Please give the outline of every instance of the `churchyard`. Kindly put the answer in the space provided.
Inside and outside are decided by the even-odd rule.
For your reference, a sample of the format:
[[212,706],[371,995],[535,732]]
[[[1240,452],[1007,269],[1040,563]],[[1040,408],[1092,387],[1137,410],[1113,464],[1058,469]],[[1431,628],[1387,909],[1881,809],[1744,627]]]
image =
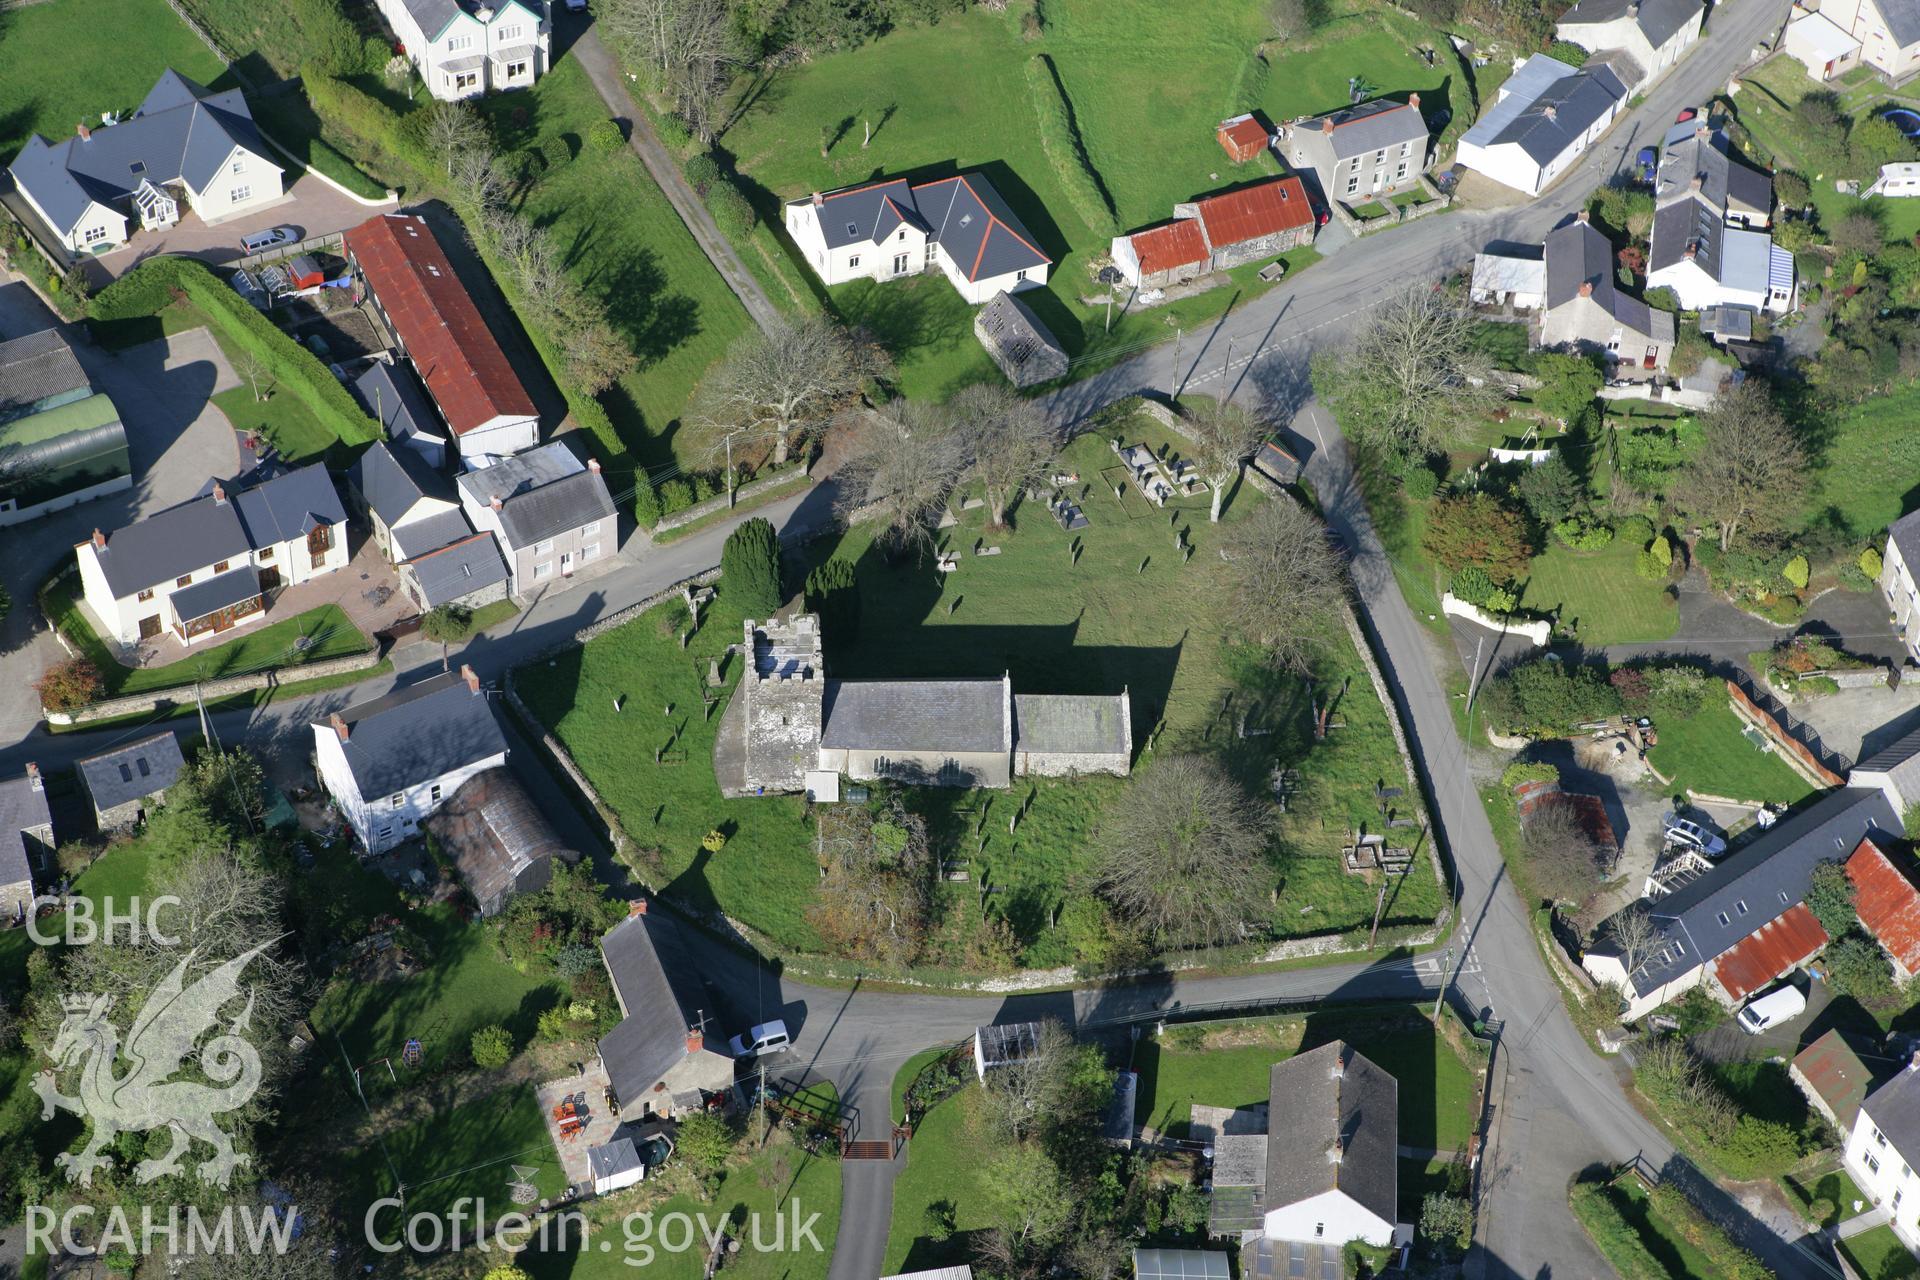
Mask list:
[[[827,664],[836,678],[1011,677],[1021,692],[1131,694],[1136,777],[1151,752],[1214,754],[1270,810],[1272,895],[1260,929],[1269,940],[1328,934],[1366,935],[1377,909],[1386,932],[1430,924],[1444,899],[1394,737],[1361,658],[1344,629],[1326,637],[1310,683],[1270,668],[1221,630],[1221,534],[1267,498],[1242,483],[1219,526],[1208,525],[1205,493],[1154,506],[1123,480],[1110,438],[1175,449],[1164,427],[1126,409],[1067,446],[1058,463],[1090,523],[1070,533],[1038,502],[1021,502],[1004,531],[986,528],[986,508],[966,505],[940,537],[958,568],[942,575],[927,558],[888,563],[863,525],[786,553],[786,590],[795,593],[810,567],[832,557],[855,565],[858,618],[849,638],[829,632]],[[723,583],[683,649],[687,610],[677,599],[620,629],[514,673],[518,694],[572,755],[617,817],[641,877],[695,912],[723,912],[776,951],[817,953],[823,944],[808,915],[820,885],[811,817],[798,796],[720,798],[712,761],[714,739],[740,669],[741,613]],[[938,973],[1093,963],[1104,953],[1099,916],[1075,909],[1095,857],[1100,816],[1128,784],[1119,778],[1016,779],[1008,791],[910,788],[902,792],[945,867],[919,966]],[[1348,872],[1340,855],[1355,829],[1384,830],[1387,805],[1409,826],[1394,833],[1417,850],[1409,875]],[[1012,950],[982,949],[986,920],[1005,922]],[[1269,798],[1276,767],[1289,782],[1284,813]],[[1314,706],[1330,707],[1325,739],[1314,736]],[[706,690],[711,663],[719,662],[726,689]],[[1380,799],[1380,785],[1405,793]]]

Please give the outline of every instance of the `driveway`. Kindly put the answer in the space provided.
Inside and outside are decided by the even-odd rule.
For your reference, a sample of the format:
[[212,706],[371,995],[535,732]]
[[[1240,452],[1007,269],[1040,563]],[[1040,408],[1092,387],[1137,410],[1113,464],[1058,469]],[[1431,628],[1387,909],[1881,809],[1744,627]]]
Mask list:
[[[66,332],[95,387],[111,396],[127,431],[134,474],[133,488],[6,530],[7,555],[0,557],[0,579],[13,598],[14,608],[0,624],[0,648],[10,678],[0,682],[0,741],[17,741],[37,728],[40,707],[30,684],[42,669],[66,656],[45,627],[33,602],[36,589],[96,527],[110,530],[192,497],[210,477],[233,475],[240,459],[231,423],[208,399],[215,392],[239,384],[212,338],[203,329],[180,333],[112,355],[93,345],[75,328]],[[57,323],[23,284],[11,278],[0,286],[0,335],[11,337]]]

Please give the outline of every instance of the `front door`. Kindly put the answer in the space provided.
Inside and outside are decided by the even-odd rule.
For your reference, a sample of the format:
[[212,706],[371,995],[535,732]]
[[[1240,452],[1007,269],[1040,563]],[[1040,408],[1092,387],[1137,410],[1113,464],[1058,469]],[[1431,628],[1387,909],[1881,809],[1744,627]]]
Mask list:
[[142,640],[155,638],[159,635],[162,626],[160,616],[156,614],[149,617],[141,619],[139,623],[139,635]]
[[560,565],[560,569],[562,576],[569,576],[573,570],[573,554],[570,552],[565,552],[561,554]]
[[281,573],[279,567],[275,566],[263,566],[259,571],[259,580],[263,593],[274,590],[281,584]]

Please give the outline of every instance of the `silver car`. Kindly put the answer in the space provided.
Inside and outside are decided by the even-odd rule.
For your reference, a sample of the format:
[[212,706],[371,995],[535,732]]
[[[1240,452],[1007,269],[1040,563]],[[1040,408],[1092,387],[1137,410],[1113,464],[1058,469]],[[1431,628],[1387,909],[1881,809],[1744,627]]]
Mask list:
[[1669,813],[1663,818],[1667,842],[1688,847],[1709,857],[1716,857],[1726,851],[1725,839],[1700,823]]

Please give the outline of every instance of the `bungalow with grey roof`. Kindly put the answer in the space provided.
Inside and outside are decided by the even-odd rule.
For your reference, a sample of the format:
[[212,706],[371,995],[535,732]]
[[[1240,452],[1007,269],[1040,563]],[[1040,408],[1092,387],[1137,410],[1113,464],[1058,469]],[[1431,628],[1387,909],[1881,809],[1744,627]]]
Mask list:
[[803,256],[825,284],[832,286],[858,279],[890,280],[938,268],[969,303],[982,306],[1003,290],[1011,293],[1045,284],[1053,261],[982,173],[975,171],[916,184],[897,177],[787,202],[784,223]]
[[269,205],[282,197],[283,172],[256,127],[240,90],[216,93],[169,68],[130,118],[93,127],[79,123],[75,136],[54,142],[34,133],[9,167],[16,190],[53,240],[75,253],[106,251],[128,241],[130,217],[143,228],[163,228],[179,222],[183,204],[209,224]]
[[340,569],[347,564],[346,512],[323,464],[316,464],[283,473],[254,487],[231,491],[214,481],[203,495],[106,534],[99,530],[75,548],[85,603],[105,638],[128,646],[170,633],[186,644],[217,636],[263,617],[272,592]]
[[549,67],[551,34],[546,5],[540,0],[375,0],[375,7],[386,20],[432,96],[442,100],[459,100],[494,91],[530,87]]
[[1605,133],[1631,95],[1617,69],[1598,58],[1578,69],[1542,54],[1533,54],[1500,86],[1496,101],[1460,139],[1457,162],[1529,195],[1538,195]]
[[97,829],[102,833],[132,828],[144,817],[149,802],[163,800],[166,792],[177,780],[185,764],[176,734],[166,731],[76,762],[76,769],[92,805]]
[[1619,49],[1630,56],[1641,72],[1639,79],[1626,82],[1629,93],[1641,94],[1676,64],[1699,38],[1705,13],[1703,0],[1580,0],[1555,23],[1558,38],[1598,54]]
[[598,1051],[624,1118],[635,1116],[673,1118],[703,1110],[711,1098],[728,1094],[734,1085],[734,1063],[717,1028],[710,1041],[708,1029],[718,1011],[718,1000],[708,991],[676,921],[660,912],[649,912],[646,898],[632,901],[629,916],[601,939],[601,952],[623,1019],[598,1042]]
[[20,777],[0,780],[0,923],[16,924],[25,920],[32,908],[37,873],[45,867],[55,848],[51,813],[42,777],[35,763],[28,762]]
[[1420,106],[1420,95],[1414,92],[1405,103],[1384,98],[1353,105],[1323,115],[1297,119],[1281,128],[1281,141],[1289,164],[1296,170],[1311,170],[1318,179],[1322,198],[1356,205],[1394,195],[1416,185],[1426,163],[1430,132]]
[[486,691],[469,665],[456,672],[446,672],[329,715],[325,721],[312,724],[317,776],[368,853],[382,853],[416,834],[420,824],[477,774],[505,765],[509,749]]

